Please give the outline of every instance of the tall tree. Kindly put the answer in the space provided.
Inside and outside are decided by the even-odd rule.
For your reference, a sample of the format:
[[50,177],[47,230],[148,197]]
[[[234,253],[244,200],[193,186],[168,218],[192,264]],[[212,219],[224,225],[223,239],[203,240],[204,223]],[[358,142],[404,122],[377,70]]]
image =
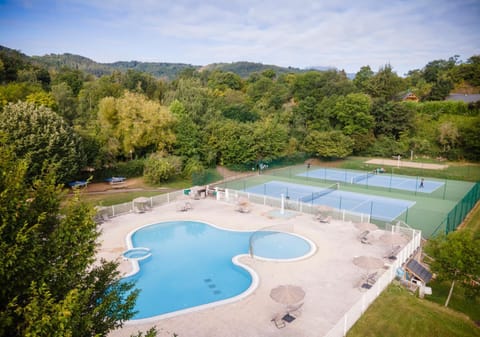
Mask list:
[[0,192],[0,259],[0,336],[103,336],[133,316],[134,302],[138,292],[132,290],[133,284],[120,282],[116,263],[106,262],[95,263],[96,240],[99,234],[93,218],[93,208],[80,200],[78,195],[62,203],[62,189],[55,184],[55,177],[53,171],[39,177],[32,184],[28,178],[27,168],[30,163],[27,159],[17,160],[11,147],[0,141]]
[[368,92],[372,97],[377,98],[381,98],[387,100],[392,100],[402,91],[406,89],[406,84],[403,79],[396,74],[391,66],[392,65],[387,64],[378,71],[370,80],[368,84]]
[[337,158],[344,158],[350,155],[352,152],[354,144],[353,140],[349,137],[345,135],[340,131],[329,131],[325,132],[313,131],[306,136],[304,147],[306,151],[322,158],[332,159]]
[[480,282],[480,240],[473,237],[470,232],[464,230],[449,233],[448,235],[443,235],[430,240],[426,248],[427,253],[433,257],[433,262],[431,265],[432,270],[436,273],[440,280],[447,280],[452,282],[449,294],[444,305],[448,306],[456,281],[461,281],[463,286],[470,290],[472,295],[478,294],[479,291],[478,286],[471,286],[474,284]]
[[175,140],[175,136],[172,130],[174,119],[167,107],[161,106],[158,102],[147,99],[144,95],[135,93],[125,92],[124,96],[120,98],[107,97],[101,100],[99,107],[99,121],[102,131],[101,137],[110,154],[115,157],[118,156],[129,157],[132,152],[138,155],[143,155],[157,151],[170,151]]
[[360,69],[356,74],[354,80],[353,78],[353,83],[357,89],[364,93],[368,92],[368,85],[371,78],[373,77],[374,73],[368,65],[360,68]]
[[383,135],[398,140],[402,133],[407,133],[413,130],[415,114],[413,108],[408,105],[397,102],[382,100],[384,99],[378,99],[374,101],[372,109],[372,114],[375,118],[375,125],[374,132],[376,137]]
[[60,182],[66,182],[70,179],[74,178],[85,163],[85,157],[81,140],[69,125],[57,114],[48,108],[41,106],[36,107],[33,103],[19,102],[15,104],[10,103],[0,111],[0,130],[3,131],[6,138],[6,143],[14,145],[15,152],[19,158],[31,157],[31,162],[28,169],[28,177],[33,180],[35,177],[40,175],[43,169],[43,163],[47,161],[58,166],[57,177]]
[[372,101],[368,95],[359,93],[355,94],[350,94],[344,97],[340,97],[336,104],[335,109],[336,118],[340,122],[340,126],[346,135],[350,135],[354,133],[361,134],[367,134],[372,131],[374,124],[374,118],[371,114]]

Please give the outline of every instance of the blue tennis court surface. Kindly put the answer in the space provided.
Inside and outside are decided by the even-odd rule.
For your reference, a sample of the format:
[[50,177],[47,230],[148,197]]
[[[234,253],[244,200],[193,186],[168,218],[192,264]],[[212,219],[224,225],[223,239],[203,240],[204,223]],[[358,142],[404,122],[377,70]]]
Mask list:
[[442,182],[430,180],[424,180],[422,188],[421,184],[421,180],[405,177],[391,175],[387,173],[380,173],[376,174],[372,173],[366,173],[361,171],[321,168],[298,174],[298,176],[302,176],[310,178],[365,185],[374,186],[420,192],[425,193],[431,193],[445,184]]
[[392,221],[415,204],[413,201],[369,195],[339,190],[332,185],[331,189],[315,187],[278,181],[271,181],[267,183],[250,187],[244,191],[251,193],[270,196],[280,198],[282,194],[287,198],[292,201],[308,203],[315,205],[325,205],[333,208],[350,211],[358,213],[368,214],[373,218],[388,221]]

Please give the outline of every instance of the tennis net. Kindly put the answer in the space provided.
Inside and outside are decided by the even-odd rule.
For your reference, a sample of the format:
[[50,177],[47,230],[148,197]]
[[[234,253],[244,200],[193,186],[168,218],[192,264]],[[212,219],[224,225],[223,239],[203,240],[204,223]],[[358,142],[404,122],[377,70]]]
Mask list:
[[317,199],[321,197],[329,194],[339,189],[339,183],[336,183],[320,191],[316,192],[314,192],[299,199],[302,202],[307,203]]
[[369,173],[367,174],[359,175],[352,178],[351,181],[352,184],[357,183],[364,180],[369,178],[375,175],[374,173]]

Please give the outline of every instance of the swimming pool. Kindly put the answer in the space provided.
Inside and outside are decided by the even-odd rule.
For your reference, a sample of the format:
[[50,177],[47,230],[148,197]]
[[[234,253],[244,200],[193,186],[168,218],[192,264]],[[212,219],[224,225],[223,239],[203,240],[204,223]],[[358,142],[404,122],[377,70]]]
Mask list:
[[152,254],[148,259],[138,262],[138,272],[122,280],[136,282],[136,288],[141,290],[134,309],[139,312],[132,318],[135,320],[151,318],[156,316],[180,313],[184,310],[232,301],[251,292],[256,286],[256,276],[253,271],[239,264],[235,257],[249,253],[250,239],[253,233],[257,237],[255,255],[267,259],[283,259],[288,260],[305,257],[314,252],[314,244],[305,239],[288,233],[268,231],[263,234],[257,232],[225,230],[206,223],[195,221],[170,221],[144,226],[131,233],[128,238],[129,248],[138,247],[147,247]]

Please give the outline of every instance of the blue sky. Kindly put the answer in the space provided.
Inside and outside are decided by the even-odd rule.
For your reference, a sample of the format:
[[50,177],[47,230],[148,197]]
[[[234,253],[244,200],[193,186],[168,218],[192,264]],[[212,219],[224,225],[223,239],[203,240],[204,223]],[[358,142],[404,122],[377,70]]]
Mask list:
[[362,66],[369,65],[375,71],[388,62],[400,76],[413,69],[420,69],[431,61],[458,55],[463,60],[480,53],[480,0],[340,0],[336,1],[278,0],[206,0],[202,1],[186,0],[167,1],[159,0],[20,0],[16,1],[0,0],[0,45],[19,50],[28,55],[42,55],[52,53],[72,53],[88,57],[98,62],[130,61],[176,62],[203,65],[218,62],[248,61],[303,68],[314,66],[332,66],[354,73]]

